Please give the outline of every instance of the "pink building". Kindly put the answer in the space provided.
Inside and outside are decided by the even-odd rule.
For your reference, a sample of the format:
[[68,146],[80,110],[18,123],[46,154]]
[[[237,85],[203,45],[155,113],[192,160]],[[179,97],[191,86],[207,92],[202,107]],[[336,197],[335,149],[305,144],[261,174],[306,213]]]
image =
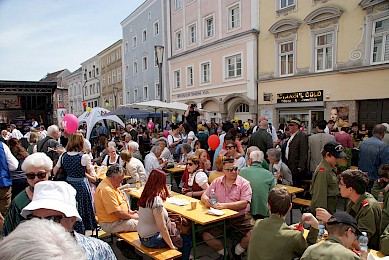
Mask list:
[[208,111],[204,119],[214,119],[218,122],[227,118],[238,118],[244,121],[257,118],[257,61],[259,8],[257,0],[221,0],[217,1],[191,0],[171,0],[170,5],[170,13],[171,17],[169,25],[170,36],[168,40],[169,56],[170,97],[172,101],[201,104],[202,108]]

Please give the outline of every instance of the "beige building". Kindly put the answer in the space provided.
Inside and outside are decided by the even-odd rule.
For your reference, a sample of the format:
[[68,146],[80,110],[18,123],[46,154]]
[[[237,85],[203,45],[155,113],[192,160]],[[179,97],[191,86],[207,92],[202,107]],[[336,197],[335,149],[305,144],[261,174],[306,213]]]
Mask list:
[[323,119],[329,120],[332,113],[336,120],[336,111],[342,125],[350,125],[354,122],[367,123],[370,129],[377,123],[389,121],[389,94],[388,90],[389,74],[389,1],[381,0],[349,0],[345,1],[329,0],[278,0],[274,1],[262,0],[260,4],[260,28],[258,56],[259,60],[258,91],[259,112],[268,114],[275,125],[286,122],[293,117],[299,117],[304,123],[309,134],[313,129],[313,125],[316,120]]
[[102,51],[98,55],[99,64],[101,71],[100,79],[101,81],[101,89],[100,102],[101,106],[111,111],[117,109],[121,105],[123,105],[123,91],[122,68],[122,41],[121,39],[116,42]]

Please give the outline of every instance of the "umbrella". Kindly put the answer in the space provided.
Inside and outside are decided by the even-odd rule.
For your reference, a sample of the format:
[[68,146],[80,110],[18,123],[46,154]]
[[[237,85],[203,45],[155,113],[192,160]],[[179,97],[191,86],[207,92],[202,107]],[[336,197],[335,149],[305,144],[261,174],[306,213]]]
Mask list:
[[136,109],[134,108],[126,107],[122,107],[118,109],[110,112],[105,115],[105,116],[116,115],[125,115],[127,119],[128,118],[136,117],[137,118],[145,117],[149,116],[150,111]]

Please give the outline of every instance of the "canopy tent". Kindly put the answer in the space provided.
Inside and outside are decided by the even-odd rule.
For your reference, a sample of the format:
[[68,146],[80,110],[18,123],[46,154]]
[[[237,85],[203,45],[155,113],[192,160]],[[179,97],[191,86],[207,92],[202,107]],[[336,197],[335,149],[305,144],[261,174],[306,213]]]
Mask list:
[[171,112],[185,112],[189,106],[185,104],[178,102],[171,102],[171,103],[159,101],[160,100],[150,100],[152,101],[147,101],[136,103],[129,104],[128,106],[130,106],[133,108],[145,109],[151,111],[157,112],[158,109],[158,111]]
[[90,112],[84,112],[80,117],[79,115],[78,121],[79,123],[86,122],[87,126],[87,128],[86,139],[90,140],[89,139],[93,128],[96,123],[103,120],[108,120],[113,121],[118,123],[122,126],[125,127],[124,123],[123,122],[117,115],[104,116],[111,111],[108,110],[100,107],[94,107],[96,108],[92,108]]
[[127,107],[122,107],[118,109],[110,112],[105,115],[105,116],[116,115],[125,115],[127,119],[128,118],[132,118],[133,117],[138,118],[145,117],[149,116],[150,112],[145,110],[143,110]]

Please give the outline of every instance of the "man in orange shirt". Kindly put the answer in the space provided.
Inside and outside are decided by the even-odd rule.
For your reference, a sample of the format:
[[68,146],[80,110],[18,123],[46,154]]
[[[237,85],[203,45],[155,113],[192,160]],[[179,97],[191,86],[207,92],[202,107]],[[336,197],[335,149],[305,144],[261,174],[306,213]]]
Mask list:
[[130,211],[125,195],[118,188],[122,182],[124,175],[123,169],[119,164],[115,164],[109,167],[106,174],[107,178],[102,181],[98,186],[95,195],[95,208],[99,223],[101,227],[104,231],[112,233],[136,231],[138,220],[138,215],[137,211]]

